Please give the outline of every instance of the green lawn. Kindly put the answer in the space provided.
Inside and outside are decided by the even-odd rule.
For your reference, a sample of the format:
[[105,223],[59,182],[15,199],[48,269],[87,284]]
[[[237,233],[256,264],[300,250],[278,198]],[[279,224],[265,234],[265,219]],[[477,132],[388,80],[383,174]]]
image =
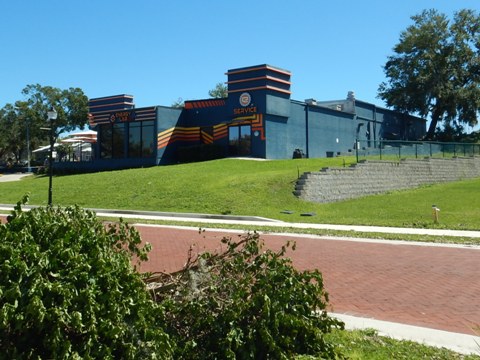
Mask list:
[[[389,360],[393,359],[418,360],[424,359],[447,360],[480,360],[480,346],[477,354],[465,355],[459,354],[444,348],[436,348],[410,341],[401,341],[386,337],[379,336],[376,331],[367,329],[367,330],[344,331],[336,330],[332,333],[327,335],[327,339],[335,343],[341,352],[347,359],[356,360]],[[317,360],[317,357],[307,356],[298,356],[296,360]]]
[[[76,204],[84,207],[97,208],[123,209],[262,216],[286,221],[324,223],[464,229],[480,229],[480,179],[428,186],[412,190],[395,192],[331,204],[318,204],[299,200],[292,194],[298,174],[307,171],[317,171],[323,167],[348,165],[354,162],[354,156],[345,158],[280,160],[274,161],[252,161],[233,159],[225,159],[200,163],[65,176],[55,176],[53,180],[53,204],[63,205]],[[0,203],[16,203],[26,191],[30,193],[30,204],[45,205],[47,200],[48,177],[31,177],[18,182],[0,183]],[[431,208],[434,203],[440,208],[440,223],[435,226],[432,221]],[[317,216],[307,217],[299,214],[314,212]],[[292,215],[282,214],[283,209],[293,211]]]

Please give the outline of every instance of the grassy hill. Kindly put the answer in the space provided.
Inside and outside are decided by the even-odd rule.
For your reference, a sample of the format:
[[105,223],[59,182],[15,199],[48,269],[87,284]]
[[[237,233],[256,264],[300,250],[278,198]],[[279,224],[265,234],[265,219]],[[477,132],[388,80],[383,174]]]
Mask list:
[[[235,159],[227,159],[198,163],[66,176],[55,176],[53,180],[53,200],[56,205],[77,204],[84,207],[95,208],[124,209],[221,214],[250,215],[279,219],[284,221],[395,226],[436,227],[459,229],[480,229],[480,179],[424,187],[412,190],[395,192],[331,204],[318,204],[299,200],[292,194],[298,174],[307,171],[316,171],[323,167],[349,165],[355,159],[349,158],[279,160],[275,161],[251,161]],[[0,183],[0,203],[16,203],[24,193],[30,192],[30,204],[45,205],[47,201],[48,177],[30,177],[18,182]],[[441,208],[439,225],[433,226],[431,212],[432,203]],[[309,218],[299,214],[312,212],[317,214]],[[283,209],[293,211],[290,215],[282,214]]]

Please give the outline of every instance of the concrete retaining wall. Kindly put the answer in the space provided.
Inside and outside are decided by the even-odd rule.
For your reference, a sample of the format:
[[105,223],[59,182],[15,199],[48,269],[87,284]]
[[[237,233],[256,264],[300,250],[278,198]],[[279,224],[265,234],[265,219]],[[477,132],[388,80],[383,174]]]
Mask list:
[[426,184],[431,184],[480,177],[480,158],[469,158],[437,159],[431,158],[421,159],[406,159],[398,162],[384,161],[362,161],[357,164],[347,168],[325,168],[318,172],[305,172],[297,181],[294,194],[303,199],[310,201],[323,203],[332,202],[396,190],[413,188]]

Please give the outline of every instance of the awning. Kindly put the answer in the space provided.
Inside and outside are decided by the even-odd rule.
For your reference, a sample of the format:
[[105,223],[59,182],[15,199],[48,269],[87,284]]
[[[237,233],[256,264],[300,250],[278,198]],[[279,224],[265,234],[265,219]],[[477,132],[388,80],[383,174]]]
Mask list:
[[[46,145],[46,146],[41,147],[32,151],[32,153],[48,151],[50,149],[50,145]],[[56,147],[60,144],[55,143],[54,146],[55,147]]]

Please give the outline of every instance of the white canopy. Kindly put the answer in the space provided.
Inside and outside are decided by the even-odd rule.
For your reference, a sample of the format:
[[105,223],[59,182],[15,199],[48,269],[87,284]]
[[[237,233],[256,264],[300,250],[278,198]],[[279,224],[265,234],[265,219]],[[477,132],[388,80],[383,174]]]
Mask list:
[[[47,151],[50,149],[50,145],[46,145],[46,146],[41,147],[32,151],[32,153]],[[56,143],[55,142],[54,147],[56,147],[60,144]]]
[[97,134],[97,132],[92,130],[85,130],[87,131],[83,131],[76,133],[72,133],[68,135],[71,137],[81,137],[96,138]]

